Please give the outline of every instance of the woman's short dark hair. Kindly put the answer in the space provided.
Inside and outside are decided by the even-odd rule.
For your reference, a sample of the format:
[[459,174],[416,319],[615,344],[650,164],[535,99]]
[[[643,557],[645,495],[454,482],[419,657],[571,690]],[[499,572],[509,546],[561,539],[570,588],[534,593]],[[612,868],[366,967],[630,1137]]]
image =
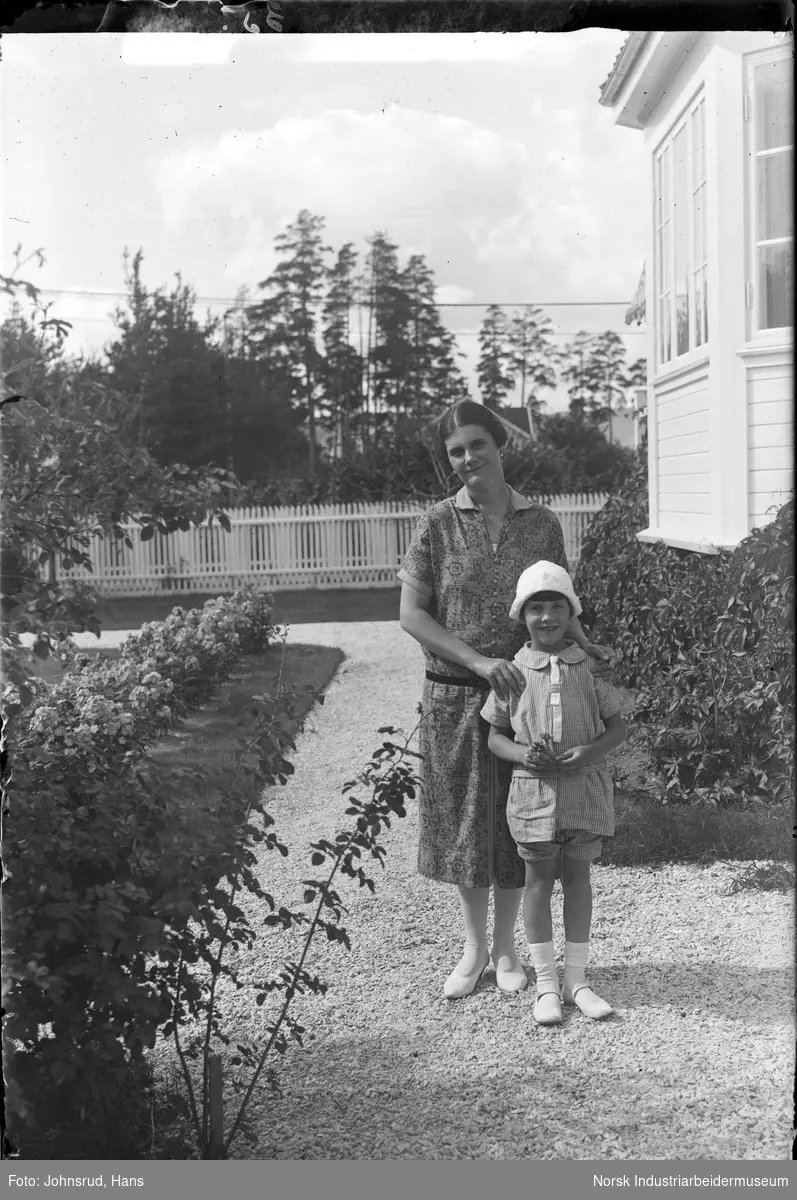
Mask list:
[[489,433],[498,447],[502,447],[507,442],[507,432],[499,418],[487,407],[471,400],[463,400],[452,406],[445,414],[439,426],[438,435],[438,445],[442,458],[446,460],[446,441],[457,429],[470,424],[479,425]]

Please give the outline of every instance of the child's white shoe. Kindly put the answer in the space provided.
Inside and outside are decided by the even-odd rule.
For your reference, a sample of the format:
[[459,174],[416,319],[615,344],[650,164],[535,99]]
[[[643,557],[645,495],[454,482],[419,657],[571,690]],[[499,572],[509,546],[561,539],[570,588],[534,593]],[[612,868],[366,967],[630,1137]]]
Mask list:
[[575,1005],[587,1016],[594,1020],[602,1020],[614,1013],[613,1007],[606,1001],[594,992],[588,984],[582,983],[572,990],[565,984],[563,990],[563,1000],[566,1005]]
[[559,994],[554,992],[546,992],[537,996],[533,1011],[534,1020],[541,1025],[547,1026],[561,1024],[563,1019]]

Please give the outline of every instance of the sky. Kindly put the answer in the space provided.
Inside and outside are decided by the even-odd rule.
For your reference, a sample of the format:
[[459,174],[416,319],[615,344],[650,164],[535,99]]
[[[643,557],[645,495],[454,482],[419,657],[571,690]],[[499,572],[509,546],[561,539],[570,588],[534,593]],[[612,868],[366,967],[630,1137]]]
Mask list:
[[[576,331],[614,329],[626,336],[629,362],[645,353],[645,333],[623,321],[643,266],[647,163],[640,134],[614,125],[611,112],[598,104],[599,90],[625,37],[621,31],[590,29],[568,34],[359,34],[292,37],[176,34],[26,35],[4,38],[2,82],[2,272],[11,273],[14,247],[45,250],[46,264],[23,271],[53,305],[51,314],[73,321],[68,347],[75,352],[101,351],[115,335],[111,314],[124,297],[56,295],[60,292],[124,292],[123,250],[143,249],[143,280],[148,287],[172,284],[178,271],[215,314],[245,285],[253,293],[276,264],[272,240],[304,207],[325,218],[324,238],[335,250],[348,240],[364,253],[368,236],[379,229],[397,243],[402,266],[410,254],[423,254],[435,273],[440,304],[542,304],[564,342]],[[465,355],[461,362],[476,399],[475,367],[483,308],[441,307],[441,314]],[[565,407],[565,394],[549,396],[549,410]]]

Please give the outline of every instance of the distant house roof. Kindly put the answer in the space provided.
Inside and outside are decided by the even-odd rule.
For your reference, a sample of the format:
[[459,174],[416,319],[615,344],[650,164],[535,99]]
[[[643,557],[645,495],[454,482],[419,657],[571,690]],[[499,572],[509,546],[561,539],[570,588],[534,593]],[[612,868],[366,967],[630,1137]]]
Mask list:
[[651,35],[650,31],[634,31],[628,35],[619,52],[608,76],[601,86],[599,103],[605,106],[611,106],[638,57]]

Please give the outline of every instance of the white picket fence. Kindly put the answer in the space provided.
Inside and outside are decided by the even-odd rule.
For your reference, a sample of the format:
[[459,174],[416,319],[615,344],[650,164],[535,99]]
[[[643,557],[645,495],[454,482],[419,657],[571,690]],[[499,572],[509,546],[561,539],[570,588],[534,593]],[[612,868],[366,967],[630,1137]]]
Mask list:
[[[335,505],[243,508],[228,511],[231,531],[223,530],[217,522],[141,541],[138,526],[126,526],[133,548],[114,540],[93,538],[88,552],[93,564],[93,573],[84,568],[58,569],[62,578],[90,579],[102,593],[119,596],[158,595],[173,593],[221,593],[253,581],[274,591],[298,589],[371,588],[393,585],[423,507],[411,502],[362,503]],[[607,500],[604,494],[539,497],[561,521],[569,563],[575,567],[589,522]]]

